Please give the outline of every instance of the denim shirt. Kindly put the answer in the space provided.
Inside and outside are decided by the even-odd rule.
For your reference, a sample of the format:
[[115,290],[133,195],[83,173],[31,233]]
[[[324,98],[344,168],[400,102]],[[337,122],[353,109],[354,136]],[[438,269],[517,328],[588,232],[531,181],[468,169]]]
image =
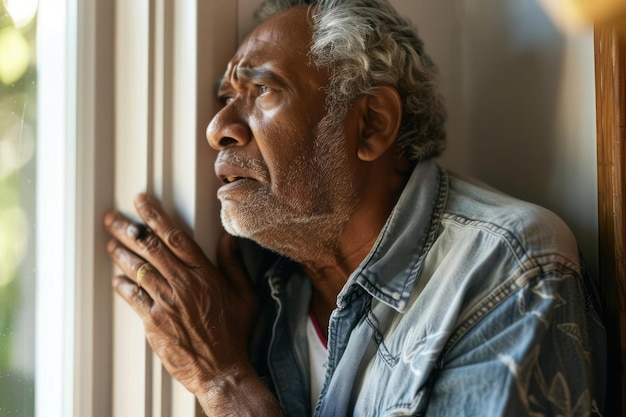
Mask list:
[[309,281],[289,259],[281,258],[265,271],[264,285],[269,284],[251,352],[256,365],[276,394],[288,416],[488,416],[601,416],[604,403],[606,363],[605,330],[599,318],[597,299],[581,267],[576,241],[567,227],[554,213],[448,174],[434,160],[419,163],[370,253],[352,274],[337,299],[337,307],[331,314],[328,331],[328,356],[325,381],[315,410],[311,410],[305,328],[311,290]]

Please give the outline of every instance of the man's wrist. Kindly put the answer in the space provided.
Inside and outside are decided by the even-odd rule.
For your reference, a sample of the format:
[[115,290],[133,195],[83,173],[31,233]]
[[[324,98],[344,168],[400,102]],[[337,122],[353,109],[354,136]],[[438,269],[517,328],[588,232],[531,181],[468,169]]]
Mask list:
[[205,385],[204,392],[195,394],[205,414],[211,417],[235,416],[240,417],[250,416],[259,417],[279,417],[284,415],[278,400],[256,373],[248,371],[237,370],[213,379]]

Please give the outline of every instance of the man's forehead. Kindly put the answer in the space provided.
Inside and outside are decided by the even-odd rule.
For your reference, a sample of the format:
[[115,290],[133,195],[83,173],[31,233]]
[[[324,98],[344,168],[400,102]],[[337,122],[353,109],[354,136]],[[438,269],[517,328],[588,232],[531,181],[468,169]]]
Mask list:
[[300,7],[293,7],[277,13],[276,15],[272,16],[255,28],[244,40],[238,49],[233,59],[234,60],[241,56],[248,56],[253,59],[258,60],[261,58],[260,54],[264,55],[273,51],[279,52],[284,56],[289,57],[295,54],[307,54],[311,41],[312,31],[306,8]]
[[311,38],[311,32],[307,14],[307,8],[294,7],[269,18],[250,33],[241,44],[229,63],[225,72],[226,77],[239,68],[265,68],[280,72],[281,67],[294,65],[294,63],[301,63],[308,59],[308,55]]
[[288,34],[289,36],[304,35],[310,37],[312,25],[312,20],[310,14],[310,9],[306,7],[298,6],[288,8],[278,12],[271,16],[266,20],[259,24],[251,33],[260,32],[265,32],[264,35],[256,35],[261,38],[266,37],[266,40],[271,40],[273,35],[278,34]]

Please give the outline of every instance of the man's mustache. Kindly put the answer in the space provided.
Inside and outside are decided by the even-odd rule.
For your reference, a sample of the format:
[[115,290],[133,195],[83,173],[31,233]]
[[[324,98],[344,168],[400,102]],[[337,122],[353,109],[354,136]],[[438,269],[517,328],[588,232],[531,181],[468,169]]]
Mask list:
[[247,158],[239,154],[236,150],[229,148],[230,149],[223,150],[219,152],[214,165],[226,165],[252,171],[259,175],[262,178],[269,178],[269,172],[266,164],[262,159],[254,158]]

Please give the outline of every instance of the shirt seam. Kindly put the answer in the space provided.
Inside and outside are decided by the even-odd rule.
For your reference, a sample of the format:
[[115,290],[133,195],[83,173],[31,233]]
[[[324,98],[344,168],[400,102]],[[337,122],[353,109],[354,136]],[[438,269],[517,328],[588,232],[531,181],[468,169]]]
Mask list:
[[501,226],[482,220],[473,219],[456,214],[444,213],[441,220],[442,224],[447,221],[459,224],[463,226],[479,229],[499,238],[509,249],[513,255],[518,267],[483,299],[468,310],[468,315],[451,335],[442,352],[442,357],[474,326],[516,292],[525,287],[530,281],[538,279],[546,275],[548,270],[552,270],[556,268],[566,268],[576,275],[577,271],[574,263],[564,256],[556,253],[531,256],[516,234]]

